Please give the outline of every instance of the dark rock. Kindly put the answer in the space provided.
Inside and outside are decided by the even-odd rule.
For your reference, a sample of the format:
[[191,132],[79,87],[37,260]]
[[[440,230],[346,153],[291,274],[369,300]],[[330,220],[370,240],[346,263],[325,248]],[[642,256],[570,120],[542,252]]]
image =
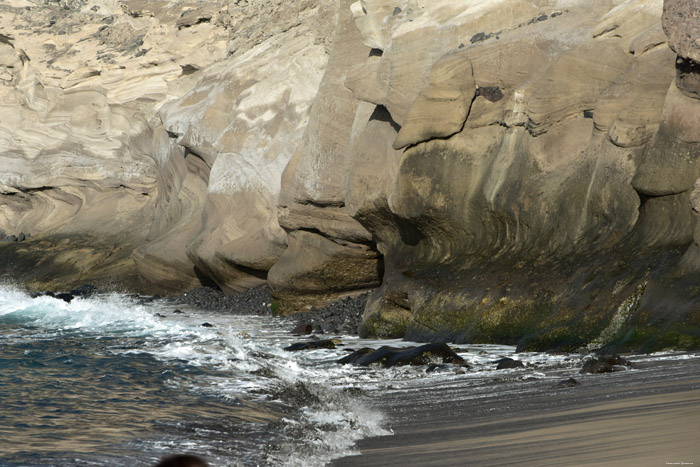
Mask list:
[[70,291],[70,294],[76,297],[88,298],[96,294],[98,290],[96,286],[89,284],[84,284]]
[[538,18],[537,16],[537,21],[544,21],[548,19],[550,17],[546,14],[541,14]]
[[393,17],[394,16],[402,12],[401,8],[397,6],[397,8],[396,6],[392,12]]
[[429,363],[433,363],[437,358],[442,364],[449,363],[460,365],[465,365],[465,361],[444,343],[433,343],[407,349],[402,349],[383,346],[376,350],[365,348],[360,349],[345,357],[339,360],[338,363],[365,366],[373,364],[380,364],[386,367],[390,367],[400,365],[424,365]]
[[480,42],[486,39],[488,37],[487,36],[484,32],[480,32],[473,35],[470,40],[471,43],[475,43]]
[[233,295],[226,295],[221,290],[209,287],[204,287],[192,290],[174,298],[177,303],[188,305],[194,307],[211,311],[219,311],[242,315],[272,315],[272,298],[266,285],[255,288],[246,290]]
[[593,111],[591,110],[584,110],[583,115],[584,118],[592,119],[593,117]]
[[300,335],[307,334],[311,334],[313,331],[312,325],[308,323],[300,323],[290,332],[293,334]]
[[213,328],[214,326],[213,324],[206,322],[201,324],[202,327]]
[[562,12],[560,11],[556,11],[554,12],[549,16],[552,18],[558,17],[558,16],[562,15]]
[[367,300],[369,293],[361,295],[343,298],[320,309],[314,308],[307,312],[298,313],[290,316],[299,324],[310,324],[315,332],[338,335],[339,334],[345,334],[356,335],[361,322]]
[[339,341],[335,339],[326,339],[324,340],[317,340],[305,342],[300,342],[294,343],[287,347],[283,350],[290,351],[308,350],[325,348],[326,349],[335,349]]
[[165,457],[166,458],[161,459],[159,463],[154,466],[156,467],[208,467],[208,464],[201,458],[197,456],[188,454],[178,454]]
[[177,309],[173,310],[173,313],[176,314],[183,314],[183,311],[179,310],[180,309]]
[[6,237],[6,241],[11,242],[17,242],[17,237],[15,235],[11,235]]
[[[165,318],[166,316],[160,313],[155,313],[155,316],[159,318]],[[204,323],[207,324],[209,323]]]
[[[451,364],[437,364],[433,363],[428,365],[426,369],[426,373],[443,372],[455,372],[455,366]],[[464,370],[460,367],[456,367],[462,371]]]
[[700,96],[700,64],[688,59],[686,59],[679,57],[676,61],[676,85],[682,92],[690,97],[698,99]]
[[495,87],[479,87],[477,91],[477,96],[482,96],[487,100],[491,102],[496,102],[502,99],[504,95],[502,91],[499,87],[493,86]]
[[53,296],[58,299],[64,300],[65,302],[69,303],[73,300],[74,296],[72,294],[64,292],[63,292],[53,295]]
[[24,233],[22,232],[21,231],[17,237],[17,241],[20,242],[25,241],[26,239],[26,237]]
[[611,356],[601,356],[597,358],[591,358],[585,361],[581,370],[580,369],[580,374],[589,373],[607,373],[624,370],[631,364],[625,359],[616,354]]
[[564,380],[558,381],[560,382],[556,385],[559,387],[574,387],[580,384],[577,380],[572,377],[569,378]]
[[494,362],[497,365],[496,370],[507,369],[520,368],[524,368],[522,361],[517,360],[507,357],[498,360]]

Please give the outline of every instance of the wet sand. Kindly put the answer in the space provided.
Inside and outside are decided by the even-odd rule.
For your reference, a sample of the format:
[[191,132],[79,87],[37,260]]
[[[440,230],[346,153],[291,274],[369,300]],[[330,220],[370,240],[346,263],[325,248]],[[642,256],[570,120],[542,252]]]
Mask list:
[[[361,455],[335,460],[334,466],[482,466],[510,465],[531,466],[633,466],[700,465],[700,355],[687,359],[639,361],[634,370],[602,375],[577,375],[571,370],[555,373],[546,379],[520,381],[513,377],[468,388],[451,383],[375,396],[374,403],[388,416],[394,436],[367,439],[360,442]],[[558,387],[558,381],[574,375],[580,384],[572,388]]]

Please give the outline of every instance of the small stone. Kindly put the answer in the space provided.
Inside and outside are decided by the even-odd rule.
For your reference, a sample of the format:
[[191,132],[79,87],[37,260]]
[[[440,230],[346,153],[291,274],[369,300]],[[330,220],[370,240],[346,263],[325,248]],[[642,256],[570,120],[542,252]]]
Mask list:
[[206,322],[201,324],[202,327],[213,328],[214,326],[213,324]]
[[618,355],[612,355],[610,356],[601,356],[597,358],[591,358],[585,361],[581,370],[580,369],[580,374],[589,373],[597,374],[602,373],[609,373],[624,370],[631,364],[625,359]]
[[62,293],[58,293],[54,295],[53,296],[58,299],[64,300],[65,302],[69,303],[73,300],[74,296],[72,294],[63,292]]
[[521,361],[506,357],[493,362],[497,364],[496,370],[507,369],[520,368],[524,368],[524,364]]
[[485,33],[484,32],[480,32],[475,34],[471,37],[470,42],[473,43],[479,42],[485,40],[487,37]]
[[560,381],[557,386],[560,387],[574,387],[580,384],[577,380],[572,377],[569,378],[561,381]]
[[293,329],[292,329],[291,333],[297,335],[311,334],[313,332],[313,328],[311,324],[307,323],[300,323]]
[[336,343],[341,342],[335,339],[334,339],[329,339],[325,340],[317,340],[306,342],[300,342],[294,343],[283,349],[289,351],[309,350],[325,348],[326,349],[336,349]]

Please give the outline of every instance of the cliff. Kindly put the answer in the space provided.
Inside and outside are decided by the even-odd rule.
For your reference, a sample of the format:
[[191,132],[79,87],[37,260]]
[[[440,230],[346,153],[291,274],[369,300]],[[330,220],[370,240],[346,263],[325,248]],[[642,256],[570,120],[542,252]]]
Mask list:
[[700,12],[692,1],[475,0],[255,1],[168,1],[64,0],[48,3],[14,0],[0,8],[0,227],[9,235],[32,234],[24,242],[0,242],[3,268],[33,287],[60,287],[94,280],[150,292],[173,292],[212,282],[229,293],[268,281],[281,311],[301,309],[372,289],[361,332],[382,337],[518,344],[523,349],[629,348],[646,350],[700,347],[700,253],[698,246],[700,115]]

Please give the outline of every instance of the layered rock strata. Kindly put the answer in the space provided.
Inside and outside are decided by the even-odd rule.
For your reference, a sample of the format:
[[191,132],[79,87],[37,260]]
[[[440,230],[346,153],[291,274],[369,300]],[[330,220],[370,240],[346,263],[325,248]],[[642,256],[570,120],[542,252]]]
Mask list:
[[281,174],[303,133],[308,114],[326,64],[335,12],[333,2],[313,1],[276,2],[63,0],[56,2],[14,0],[0,7],[0,99],[3,115],[0,124],[0,227],[10,235],[29,232],[33,240],[20,249],[8,244],[2,254],[4,267],[36,287],[53,288],[91,280],[113,286],[150,292],[173,292],[215,282],[228,292],[259,284],[286,245],[285,234],[275,220]]
[[[363,62],[331,57],[327,78],[342,59],[348,94],[322,84],[317,101],[332,93],[335,106],[312,118],[306,136],[310,146],[331,136],[345,138],[320,156],[308,150],[286,170],[309,186],[328,188],[305,197],[295,185],[283,186],[280,200],[290,212],[304,209],[309,223],[287,224],[290,234],[286,263],[286,278],[305,273],[306,251],[316,248],[319,233],[339,245],[351,237],[332,228],[342,216],[319,218],[331,202],[363,226],[382,255],[382,286],[369,298],[362,331],[367,335],[465,342],[506,342],[533,349],[599,347],[613,343],[638,348],[697,347],[700,340],[696,293],[659,295],[662,278],[683,275],[678,268],[690,264],[694,223],[690,201],[696,177],[695,109],[689,88],[694,79],[685,60],[677,67],[661,24],[663,2],[630,1],[618,2],[559,2],[555,1],[479,2],[362,1],[350,5],[365,53]],[[679,32],[668,20],[673,14],[696,26],[695,17],[686,10],[693,2],[667,2],[663,27]],[[270,283],[274,290],[307,294],[304,285]],[[324,184],[329,170],[342,171],[342,183]],[[677,52],[687,45],[691,31],[677,34],[682,45],[669,44]],[[352,128],[343,133],[334,129],[335,122],[352,120]],[[365,259],[366,268],[372,268],[374,258]],[[314,235],[305,233],[313,222]],[[346,280],[346,292],[355,288]]]
[[44,5],[30,0],[13,0],[0,7],[0,100],[3,110],[0,122],[0,228],[9,235],[32,234],[27,241],[0,243],[4,267],[18,269],[37,286],[99,278],[150,291],[177,291],[210,282],[230,292],[268,282],[278,311],[297,311],[376,288],[366,306],[362,333],[375,336],[465,342],[505,342],[532,349],[700,347],[698,216],[700,209],[698,152],[700,120],[698,8],[691,0],[515,0],[423,0],[169,1],[63,0]]

